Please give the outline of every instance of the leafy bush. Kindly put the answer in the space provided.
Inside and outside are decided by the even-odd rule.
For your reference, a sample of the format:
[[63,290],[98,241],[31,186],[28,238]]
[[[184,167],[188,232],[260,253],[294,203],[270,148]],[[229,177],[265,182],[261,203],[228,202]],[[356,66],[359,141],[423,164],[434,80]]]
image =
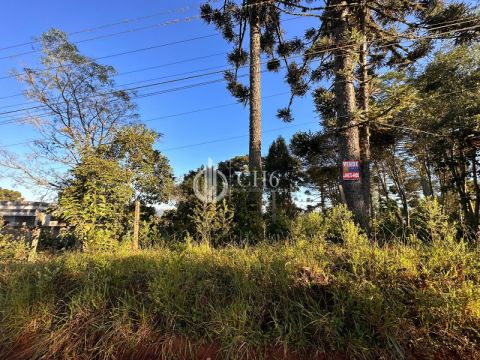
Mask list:
[[275,219],[268,219],[267,224],[267,233],[270,238],[273,238],[283,240],[287,238],[291,235],[292,227],[292,221],[282,209],[278,209],[275,215]]
[[404,226],[403,219],[401,215],[401,211],[396,200],[391,199],[385,200],[383,199],[379,201],[379,206],[372,222],[372,227],[371,232],[373,237],[378,241],[383,241],[385,242],[394,241],[399,238],[405,238],[409,229]]
[[340,205],[331,209],[325,214],[314,212],[309,212],[298,216],[293,223],[292,236],[295,239],[307,239],[314,240],[319,238],[334,242],[341,242],[345,240],[343,232],[348,228],[355,227],[351,213],[347,209],[345,205]]
[[16,240],[10,235],[4,233],[3,225],[0,224],[0,262],[9,261],[22,261],[28,259],[28,253],[29,247],[25,239],[20,239]]
[[435,242],[439,240],[443,240],[447,238],[456,237],[456,224],[449,223],[447,216],[436,198],[427,197],[420,202],[418,207],[412,217],[412,225],[414,233],[422,240],[428,242]]
[[292,228],[292,237],[299,240],[302,239],[313,240],[319,238],[323,238],[325,234],[325,230],[324,221],[322,214],[315,212],[308,212],[300,215],[294,220]]

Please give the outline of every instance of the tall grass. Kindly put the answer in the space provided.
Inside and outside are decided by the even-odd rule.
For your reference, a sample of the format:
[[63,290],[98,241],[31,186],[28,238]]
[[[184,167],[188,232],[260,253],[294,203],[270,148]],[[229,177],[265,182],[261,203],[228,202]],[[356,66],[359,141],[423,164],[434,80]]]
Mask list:
[[168,248],[131,253],[90,254],[72,253],[33,264],[18,263],[4,264],[0,276],[0,359],[148,359],[152,358],[181,359],[214,357],[227,359],[288,358],[340,357],[364,359],[457,358],[479,358],[478,346],[480,325],[480,252],[478,247],[456,240],[446,232],[427,243],[412,236],[409,241],[381,245],[371,242],[340,212],[326,219],[311,214],[297,221],[292,241],[280,244],[263,244],[253,247],[214,249],[205,244],[185,244],[174,249]]

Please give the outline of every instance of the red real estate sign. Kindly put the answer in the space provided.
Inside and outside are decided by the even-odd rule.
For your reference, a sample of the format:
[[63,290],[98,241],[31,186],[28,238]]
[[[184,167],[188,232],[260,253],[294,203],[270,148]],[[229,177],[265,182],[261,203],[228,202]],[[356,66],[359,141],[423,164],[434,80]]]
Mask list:
[[352,181],[359,180],[360,178],[360,170],[359,161],[344,161],[343,164],[343,180]]

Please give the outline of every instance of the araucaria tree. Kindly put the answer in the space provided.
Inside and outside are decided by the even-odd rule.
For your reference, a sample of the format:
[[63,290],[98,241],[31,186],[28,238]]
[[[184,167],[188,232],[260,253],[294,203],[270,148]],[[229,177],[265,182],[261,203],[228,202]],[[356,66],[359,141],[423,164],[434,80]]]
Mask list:
[[[261,127],[261,55],[265,54],[269,59],[266,69],[272,71],[278,71],[281,65],[280,60],[286,61],[289,56],[302,50],[301,43],[298,39],[287,41],[283,39],[283,32],[281,28],[281,7],[285,5],[280,1],[250,0],[244,0],[238,3],[233,0],[225,0],[219,8],[213,8],[210,3],[204,4],[201,9],[202,18],[208,23],[214,24],[228,42],[233,44],[234,49],[228,56],[229,63],[233,66],[233,70],[224,72],[228,90],[241,102],[250,106],[249,144],[249,169],[252,173],[256,172],[256,181],[252,181],[254,195],[249,202],[253,211],[260,215],[262,206],[262,198],[261,179],[262,173],[261,140],[262,136]],[[237,77],[239,69],[248,65],[249,69],[249,85],[247,86],[239,82]],[[249,51],[244,49],[247,36],[249,40]]]
[[[388,84],[388,92],[384,86],[374,105],[380,109],[385,108],[390,103],[403,103],[406,99],[413,104],[408,111],[404,108],[397,109],[393,108],[390,117],[379,122],[384,128],[384,136],[395,140],[390,146],[404,149],[403,160],[396,160],[398,165],[407,160],[411,163],[407,179],[413,173],[420,181],[421,187],[416,191],[436,198],[452,219],[461,224],[464,232],[474,237],[478,230],[480,211],[480,192],[478,163],[478,155],[480,147],[480,108],[478,100],[480,92],[479,84],[480,78],[480,49],[478,45],[454,47],[448,51],[436,53],[433,61],[420,71],[407,77],[398,78]],[[408,183],[402,185],[397,180],[403,171],[397,167],[387,172],[387,179],[391,179],[400,198],[405,196],[401,193],[414,194],[407,188]],[[403,204],[403,217],[408,225],[409,216],[407,204]],[[384,198],[388,197],[388,188],[384,187]],[[392,88],[405,89],[402,91],[391,91]]]
[[[355,218],[364,228],[368,228],[370,208],[370,126],[373,120],[369,110],[371,95],[375,90],[375,75],[378,70],[393,68],[403,68],[412,64],[431,50],[436,39],[461,35],[472,32],[468,29],[474,23],[468,7],[462,4],[453,4],[445,7],[441,1],[385,0],[363,1],[330,0],[320,12],[316,12],[314,8],[297,5],[293,6],[321,19],[321,26],[305,31],[305,45],[311,44],[306,48],[302,70],[296,78],[288,78],[293,90],[299,85],[309,84],[331,78],[333,86],[329,89],[318,88],[315,93],[323,95],[315,98],[317,108],[325,109],[330,106],[326,112],[332,115],[336,122],[336,127],[332,133],[337,139],[339,177],[348,207],[354,214]],[[344,181],[342,174],[342,163],[349,160],[361,161],[361,175],[358,181]],[[291,121],[290,108],[279,110],[279,117]]]

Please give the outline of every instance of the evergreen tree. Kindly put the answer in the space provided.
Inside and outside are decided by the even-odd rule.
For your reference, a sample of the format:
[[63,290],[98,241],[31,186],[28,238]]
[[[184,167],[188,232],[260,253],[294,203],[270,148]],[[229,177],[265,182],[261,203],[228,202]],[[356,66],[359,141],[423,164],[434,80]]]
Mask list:
[[[225,0],[220,8],[214,9],[210,3],[204,4],[201,9],[203,19],[208,23],[212,23],[221,31],[224,38],[234,46],[234,50],[228,55],[228,61],[234,67],[234,71],[227,71],[225,75],[228,90],[240,101],[245,104],[249,104],[250,112],[249,169],[252,173],[256,171],[256,182],[252,184],[253,197],[249,202],[253,211],[257,213],[257,217],[261,218],[262,200],[261,178],[262,174],[261,139],[261,57],[262,53],[267,55],[269,59],[267,70],[279,71],[281,58],[288,64],[287,57],[302,50],[302,44],[300,40],[284,41],[281,26],[281,7],[285,5],[280,1],[244,0],[239,4],[232,0]],[[248,63],[250,76],[248,87],[238,82],[238,70]],[[247,35],[249,36],[249,51],[244,50],[244,42]],[[250,179],[253,183],[254,176]],[[292,3],[300,2],[296,0]]]
[[[321,27],[307,30],[305,34],[305,43],[313,44],[305,51],[304,64],[300,67],[309,71],[298,72],[298,77],[288,79],[294,90],[300,84],[315,82],[327,78],[333,78],[333,91],[334,103],[330,104],[336,120],[336,133],[338,148],[338,165],[340,169],[344,160],[361,160],[361,181],[344,181],[340,175],[340,181],[343,187],[347,204],[354,214],[357,222],[367,229],[370,207],[370,118],[368,105],[370,101],[372,79],[377,69],[388,67],[403,67],[411,64],[432,49],[435,38],[443,38],[447,36],[441,25],[448,21],[448,25],[454,29],[457,35],[471,32],[468,28],[474,16],[465,4],[452,4],[445,8],[441,2],[433,1],[420,2],[407,0],[397,1],[384,0],[355,2],[343,0],[331,0],[322,13],[318,15],[322,22]],[[279,116],[285,120],[291,120],[290,108],[279,110]],[[458,27],[459,21],[469,17],[470,22]],[[309,12],[314,9],[301,6],[296,7]],[[313,65],[318,60],[319,65]]]
[[269,201],[267,209],[267,214],[269,215],[268,228],[269,235],[276,235],[285,236],[289,234],[290,230],[290,222],[298,213],[297,207],[294,201],[294,192],[297,191],[299,164],[297,160],[292,156],[283,137],[278,137],[270,146],[268,154],[265,158],[266,182]]
[[301,164],[300,179],[299,183],[302,187],[307,188],[307,200],[309,209],[320,208],[324,213],[328,207],[337,205],[341,203],[341,197],[339,190],[336,143],[334,138],[325,134],[308,132],[301,132],[294,135],[291,141],[292,152]]
[[478,100],[479,94],[480,68],[479,64],[480,54],[480,47],[476,46],[462,46],[445,53],[438,53],[433,62],[429,64],[419,76],[413,79],[413,83],[419,94],[419,99],[414,111],[403,116],[404,124],[399,124],[419,131],[406,131],[406,135],[410,140],[412,154],[422,154],[422,148],[428,146],[428,160],[433,166],[438,178],[442,185],[442,192],[447,193],[452,191],[457,194],[459,208],[453,211],[464,215],[458,219],[468,227],[469,231],[476,232],[479,224],[480,206],[480,192],[478,162],[478,150],[480,146],[480,108]]
[[[269,151],[265,159],[265,168],[267,177],[266,182],[267,187],[270,193],[270,211],[275,213],[279,210],[291,219],[296,214],[296,207],[294,203],[293,194],[297,189],[299,164],[291,155],[284,138],[279,136],[270,146]],[[273,202],[273,196],[275,199],[275,205]]]

